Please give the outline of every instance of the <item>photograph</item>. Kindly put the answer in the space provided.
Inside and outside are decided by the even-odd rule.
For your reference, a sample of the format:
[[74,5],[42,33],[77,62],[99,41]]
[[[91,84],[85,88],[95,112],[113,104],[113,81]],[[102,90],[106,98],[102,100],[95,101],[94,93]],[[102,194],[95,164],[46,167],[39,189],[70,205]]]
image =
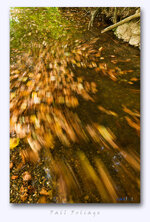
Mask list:
[[88,203],[105,204],[140,204],[141,200],[140,183],[140,102],[140,37],[141,33],[140,12],[140,7],[9,7],[9,62],[10,66],[9,81],[9,141],[9,196],[9,203],[14,204],[84,204]]

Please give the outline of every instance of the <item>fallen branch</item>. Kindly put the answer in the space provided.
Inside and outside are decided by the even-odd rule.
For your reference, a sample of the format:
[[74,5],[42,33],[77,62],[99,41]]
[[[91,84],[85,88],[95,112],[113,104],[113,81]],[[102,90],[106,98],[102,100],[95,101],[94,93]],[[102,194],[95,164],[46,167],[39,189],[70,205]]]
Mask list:
[[88,26],[88,30],[90,30],[91,27],[93,27],[94,20],[98,13],[101,8],[99,6],[96,10],[92,11],[91,12],[91,19]]
[[130,21],[130,20],[140,17],[140,13],[137,13],[124,19],[108,27],[101,31],[101,33],[103,33],[113,29],[114,28],[118,27],[118,26]]

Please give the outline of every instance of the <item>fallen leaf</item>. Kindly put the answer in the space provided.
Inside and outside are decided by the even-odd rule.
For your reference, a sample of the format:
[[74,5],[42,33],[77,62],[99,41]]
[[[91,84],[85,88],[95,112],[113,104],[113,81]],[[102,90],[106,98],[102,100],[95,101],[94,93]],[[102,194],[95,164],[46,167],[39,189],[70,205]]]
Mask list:
[[14,168],[13,167],[13,162],[10,162],[10,169]]
[[117,117],[118,115],[118,114],[110,110],[108,110],[101,106],[98,106],[98,109],[103,112],[109,115],[112,115]]
[[136,111],[134,112],[132,111],[124,105],[122,105],[123,109],[123,111],[127,113],[132,116],[140,117],[140,113]]
[[17,179],[19,177],[16,175],[14,175],[10,178],[13,180]]
[[140,130],[140,124],[133,121],[128,117],[126,115],[125,118],[128,123],[131,127],[136,129],[138,132],[139,134]]
[[46,198],[45,196],[41,196],[38,201],[38,203],[47,203]]
[[28,78],[27,77],[23,77],[22,80],[24,83]]
[[41,195],[49,196],[49,192],[46,191],[45,188],[42,188],[40,192]]
[[132,77],[134,78],[129,79],[132,81],[138,81],[139,79]]
[[10,138],[10,149],[14,149],[17,145],[18,146],[20,139],[18,138]]
[[26,190],[23,186],[23,184],[20,189],[20,199],[24,202],[27,198],[28,197],[27,188]]
[[23,181],[27,181],[31,180],[31,174],[27,171],[23,173],[23,178],[22,176],[23,180]]

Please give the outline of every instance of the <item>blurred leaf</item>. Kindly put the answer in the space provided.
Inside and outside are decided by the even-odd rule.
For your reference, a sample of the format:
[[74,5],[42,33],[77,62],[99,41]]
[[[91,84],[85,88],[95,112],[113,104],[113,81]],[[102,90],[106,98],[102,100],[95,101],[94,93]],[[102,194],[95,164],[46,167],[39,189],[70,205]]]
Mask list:
[[14,149],[17,145],[18,146],[20,139],[18,138],[10,138],[10,149]]

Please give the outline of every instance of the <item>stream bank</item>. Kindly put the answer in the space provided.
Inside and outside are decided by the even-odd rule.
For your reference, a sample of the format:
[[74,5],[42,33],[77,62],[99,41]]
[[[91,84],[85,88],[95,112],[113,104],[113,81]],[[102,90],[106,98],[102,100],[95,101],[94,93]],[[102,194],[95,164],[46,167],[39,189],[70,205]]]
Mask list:
[[[108,22],[108,28],[110,24],[114,24],[114,25],[121,21],[122,21],[136,14],[140,13],[140,8],[136,7],[115,7],[109,8],[104,7],[100,8],[96,8],[95,10],[98,10],[97,14],[98,20],[101,20],[106,22],[107,24]],[[140,48],[140,18],[135,18],[125,22],[124,23],[119,25],[115,28],[110,29],[112,30],[117,37],[117,38],[121,39],[125,42],[127,42],[131,45]],[[94,12],[94,9],[95,8],[91,9],[91,15],[93,10]]]

